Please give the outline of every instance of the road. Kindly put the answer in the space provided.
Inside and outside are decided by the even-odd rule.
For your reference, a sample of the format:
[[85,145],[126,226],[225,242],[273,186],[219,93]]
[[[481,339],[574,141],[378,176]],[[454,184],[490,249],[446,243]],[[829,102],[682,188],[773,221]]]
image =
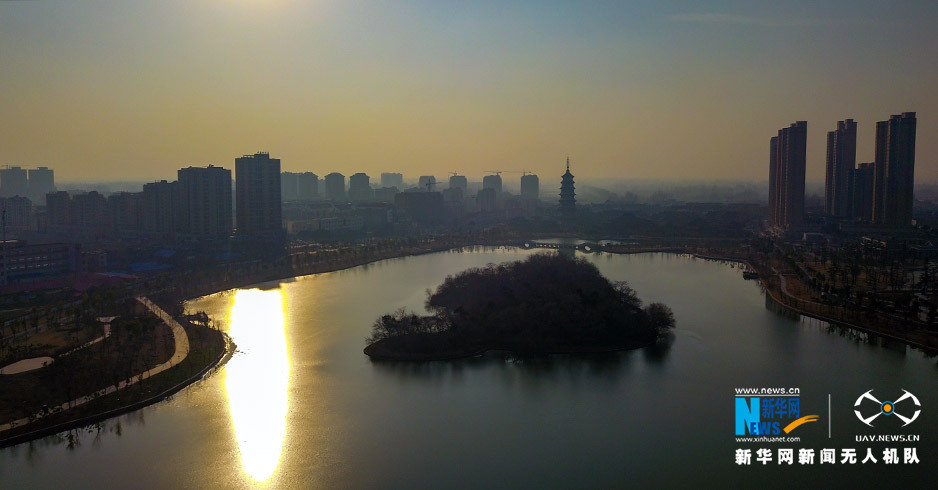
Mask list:
[[[177,321],[147,298],[139,295],[136,299],[170,327],[174,338],[175,347],[173,356],[169,360],[119,383],[51,408],[51,411],[57,413],[89,402],[99,397],[113,393],[167,370],[181,363],[188,355],[190,350],[189,339],[184,329]],[[41,414],[36,414],[32,417],[23,418],[4,424],[0,425],[0,433],[15,427],[21,427],[42,418]]]

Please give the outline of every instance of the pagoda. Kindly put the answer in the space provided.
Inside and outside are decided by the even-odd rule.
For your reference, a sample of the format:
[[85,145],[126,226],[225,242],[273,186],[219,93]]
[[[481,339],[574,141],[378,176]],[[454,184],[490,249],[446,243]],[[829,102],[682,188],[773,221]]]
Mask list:
[[575,194],[574,177],[570,170],[570,164],[569,157],[567,157],[566,166],[566,172],[562,175],[559,207],[562,215],[573,215],[576,211],[576,203]]

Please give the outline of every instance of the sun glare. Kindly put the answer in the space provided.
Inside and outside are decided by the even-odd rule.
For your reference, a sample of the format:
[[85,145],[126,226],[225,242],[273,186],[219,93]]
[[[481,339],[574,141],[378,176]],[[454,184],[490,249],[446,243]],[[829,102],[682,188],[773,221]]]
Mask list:
[[233,299],[230,311],[229,332],[239,351],[227,364],[225,382],[231,416],[241,456],[243,471],[255,481],[264,482],[272,476],[280,461],[286,430],[286,416],[288,408],[288,390],[290,366],[284,317],[283,296],[280,290],[264,291],[254,289],[237,291]]

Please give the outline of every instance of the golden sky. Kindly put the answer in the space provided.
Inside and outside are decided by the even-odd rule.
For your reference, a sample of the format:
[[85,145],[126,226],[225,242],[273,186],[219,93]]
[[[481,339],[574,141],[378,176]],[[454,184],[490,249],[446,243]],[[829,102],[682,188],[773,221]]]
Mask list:
[[918,112],[916,183],[937,183],[938,43],[936,2],[834,1],[823,3],[793,1],[769,7],[734,1],[696,2],[382,2],[220,0],[195,2],[0,2],[0,165],[51,166],[58,181],[172,179],[180,166],[214,164],[232,168],[235,156],[264,150],[281,159],[283,170],[378,174],[398,170],[407,177],[456,171],[476,178],[493,169],[535,171],[543,176],[560,175],[566,155],[571,155],[577,178],[766,180],[769,137],[795,120],[808,120],[808,180],[823,180],[825,133],[850,116],[859,122],[857,161],[872,161],[874,122],[904,111]]

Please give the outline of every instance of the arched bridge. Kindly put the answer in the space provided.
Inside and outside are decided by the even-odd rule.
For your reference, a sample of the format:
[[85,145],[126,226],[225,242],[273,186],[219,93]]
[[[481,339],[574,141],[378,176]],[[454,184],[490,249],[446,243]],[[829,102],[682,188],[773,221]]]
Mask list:
[[561,250],[575,250],[586,253],[592,253],[601,252],[603,249],[603,245],[598,243],[590,242],[586,242],[578,244],[568,243],[563,244],[561,243],[539,242],[535,240],[523,240],[520,246],[525,249],[530,249],[539,248]]

